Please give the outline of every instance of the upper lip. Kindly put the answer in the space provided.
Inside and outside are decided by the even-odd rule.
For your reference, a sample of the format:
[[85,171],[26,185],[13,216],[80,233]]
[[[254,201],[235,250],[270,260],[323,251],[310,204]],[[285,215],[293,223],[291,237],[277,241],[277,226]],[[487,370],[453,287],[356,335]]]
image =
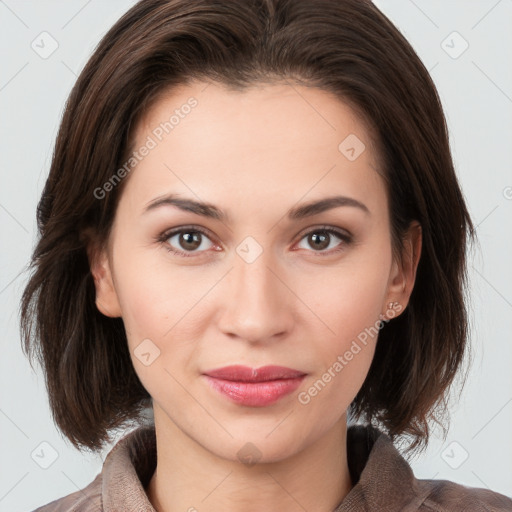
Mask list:
[[240,365],[233,365],[207,371],[205,374],[211,377],[232,381],[243,382],[261,382],[282,379],[287,379],[300,377],[306,375],[304,372],[297,370],[281,366],[277,366],[271,365],[258,368],[252,368]]

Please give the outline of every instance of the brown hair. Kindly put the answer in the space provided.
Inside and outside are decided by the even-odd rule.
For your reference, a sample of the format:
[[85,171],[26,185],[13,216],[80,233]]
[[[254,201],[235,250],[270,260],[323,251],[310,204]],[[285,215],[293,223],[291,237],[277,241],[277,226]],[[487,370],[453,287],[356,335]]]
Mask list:
[[393,439],[412,435],[411,449],[427,445],[430,419],[441,425],[439,418],[447,412],[446,395],[467,350],[468,321],[465,301],[467,241],[476,236],[453,167],[445,119],[435,86],[415,51],[392,24],[369,0],[145,0],[132,7],[105,35],[81,73],[68,99],[56,142],[50,172],[37,209],[39,238],[31,264],[32,274],[22,297],[21,324],[24,351],[32,361],[35,351],[44,370],[52,414],[56,424],[77,448],[99,449],[110,440],[109,431],[140,421],[151,398],[136,375],[131,361],[122,319],[105,317],[95,307],[95,288],[89,267],[86,232],[93,232],[96,242],[105,244],[125,180],[99,200],[93,192],[108,181],[126,158],[136,123],[163,91],[193,79],[212,81],[240,90],[253,84],[289,80],[333,93],[342,101],[350,104],[371,127],[387,186],[393,247],[400,254],[402,235],[414,218],[422,225],[423,246],[414,288],[407,309],[382,328],[369,374],[352,404],[348,415],[382,426]]

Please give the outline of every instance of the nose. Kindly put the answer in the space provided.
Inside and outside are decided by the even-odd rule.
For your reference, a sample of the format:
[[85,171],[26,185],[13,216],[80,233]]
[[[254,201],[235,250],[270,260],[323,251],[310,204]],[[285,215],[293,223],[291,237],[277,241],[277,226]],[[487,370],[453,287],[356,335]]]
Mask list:
[[279,269],[272,260],[271,251],[263,251],[256,260],[249,263],[237,255],[234,261],[234,266],[225,278],[222,292],[224,300],[220,299],[222,303],[218,326],[224,334],[254,343],[260,343],[271,342],[283,337],[292,330],[294,319],[294,308],[297,300],[291,290],[284,271]]

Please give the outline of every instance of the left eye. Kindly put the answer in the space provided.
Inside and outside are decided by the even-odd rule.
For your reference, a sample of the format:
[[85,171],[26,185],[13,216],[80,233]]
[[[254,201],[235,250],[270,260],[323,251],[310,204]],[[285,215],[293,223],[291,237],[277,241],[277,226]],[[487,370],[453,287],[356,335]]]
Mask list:
[[[316,229],[306,234],[301,240],[306,240],[306,243],[315,248],[314,252],[331,252],[325,249],[332,249],[331,242],[335,239],[348,244],[350,241],[350,237],[340,232],[330,229]],[[335,246],[340,244],[333,244]]]

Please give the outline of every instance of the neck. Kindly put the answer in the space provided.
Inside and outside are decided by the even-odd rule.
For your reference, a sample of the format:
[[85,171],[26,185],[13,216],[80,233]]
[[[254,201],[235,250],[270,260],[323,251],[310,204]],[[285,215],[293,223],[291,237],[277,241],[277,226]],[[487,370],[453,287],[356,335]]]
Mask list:
[[314,510],[320,512],[332,512],[349,492],[352,486],[348,467],[346,449],[346,414],[327,432],[299,451],[285,458],[276,457],[272,462],[264,462],[242,463],[235,457],[231,459],[212,452],[187,435],[154,403],[155,423],[158,456],[156,470],[146,490],[150,501],[157,512],[197,512],[212,512],[221,510],[227,512],[280,511]]

